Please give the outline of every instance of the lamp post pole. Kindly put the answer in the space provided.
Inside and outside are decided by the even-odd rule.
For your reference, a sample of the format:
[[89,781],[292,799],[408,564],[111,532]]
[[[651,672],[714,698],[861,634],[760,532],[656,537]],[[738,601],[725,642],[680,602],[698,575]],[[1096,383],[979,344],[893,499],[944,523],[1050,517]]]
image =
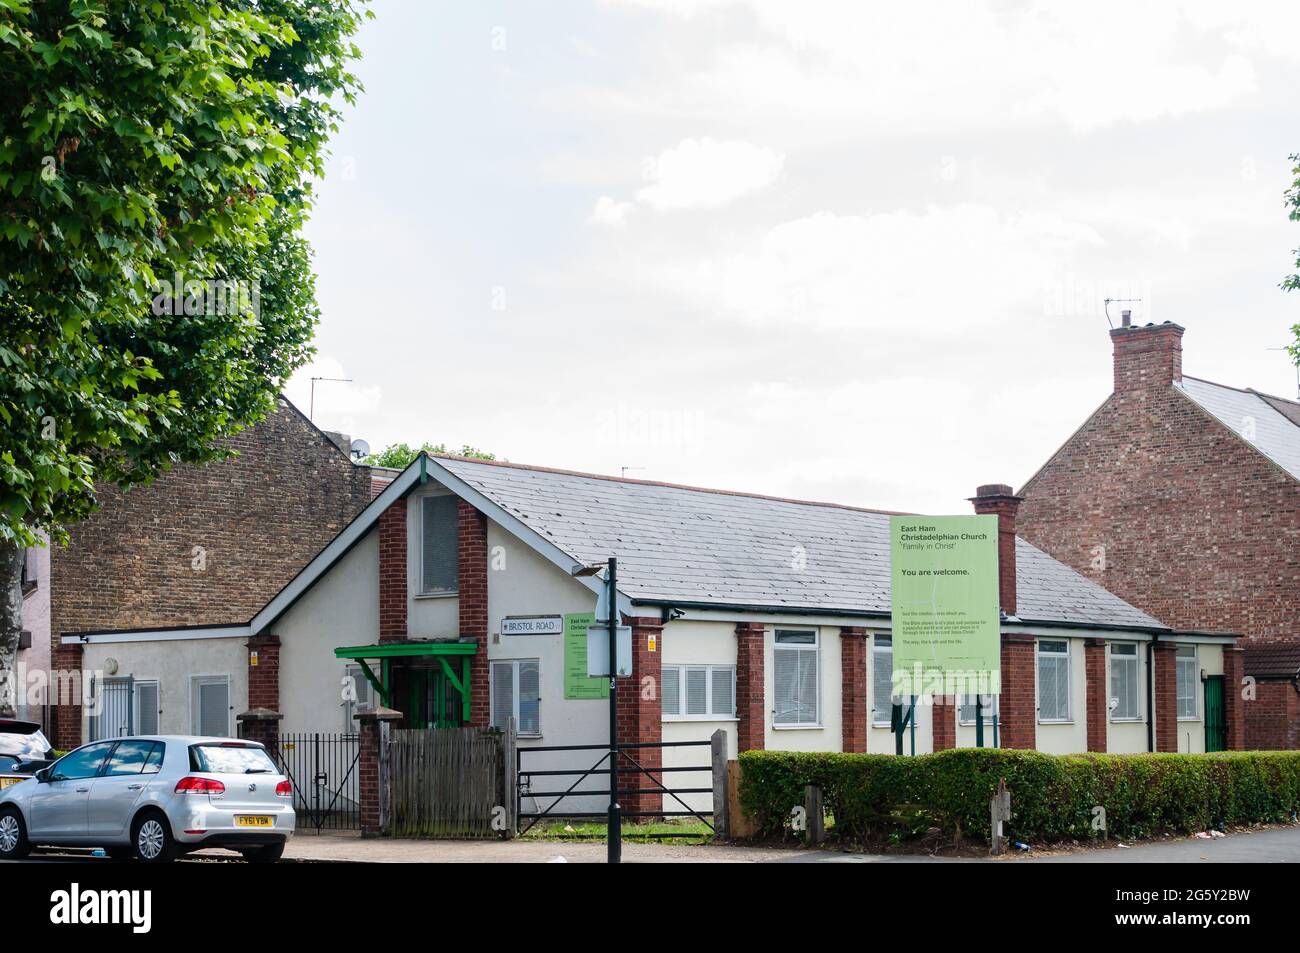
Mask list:
[[621,863],[621,810],[618,797],[619,777],[619,753],[617,733],[617,626],[618,622],[617,599],[617,560],[612,556],[608,562],[608,630],[609,680],[610,780],[610,802],[608,812],[607,843],[607,863],[616,864]]

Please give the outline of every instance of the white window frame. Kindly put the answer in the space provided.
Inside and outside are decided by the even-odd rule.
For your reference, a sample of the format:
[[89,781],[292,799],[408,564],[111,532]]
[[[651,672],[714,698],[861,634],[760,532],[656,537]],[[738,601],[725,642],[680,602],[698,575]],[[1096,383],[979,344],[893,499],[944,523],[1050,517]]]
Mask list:
[[[1036,700],[1037,721],[1041,724],[1072,724],[1074,720],[1073,695],[1073,648],[1069,639],[1038,639],[1035,646],[1036,652],[1035,666]],[[1045,655],[1055,661],[1064,658],[1066,665],[1066,714],[1064,718],[1055,717],[1051,718],[1043,717],[1041,713],[1041,658]],[[1065,648],[1064,652],[1043,652],[1042,647],[1044,642],[1064,644]]]
[[[1175,658],[1176,700],[1176,710],[1179,706],[1179,701],[1177,689],[1178,674],[1182,670],[1184,662],[1190,658],[1191,662],[1191,670],[1189,677],[1191,692],[1192,713],[1188,715],[1178,712],[1177,721],[1200,721],[1200,706],[1199,695],[1200,677],[1199,656],[1196,644],[1192,643],[1177,644]],[[1183,653],[1190,650],[1190,656]]]
[[[963,713],[965,708],[974,708],[976,694],[963,694],[958,697],[958,725],[975,727],[976,720],[973,714],[968,718]],[[991,703],[983,709],[982,713],[986,726],[991,726],[994,719],[1000,716],[1000,695],[981,693],[986,697],[992,699]]]
[[[420,502],[417,509],[418,537],[418,585],[415,590],[417,598],[444,598],[457,596],[459,592],[459,565],[457,573],[457,586],[453,588],[435,589],[424,589],[425,576],[424,567],[425,545],[425,534],[424,530],[425,520],[424,509],[429,500],[455,499],[455,495],[450,493],[429,493],[419,497]],[[458,534],[458,527],[453,527],[453,534]],[[460,545],[457,537],[456,546]]]
[[222,737],[234,737],[230,723],[233,699],[231,687],[232,681],[230,674],[209,674],[205,675],[192,675],[190,681],[190,724],[193,735],[202,735],[199,719],[200,713],[196,703],[198,696],[198,686],[203,683],[215,683],[224,682],[227,688],[226,734]]
[[[1107,672],[1107,704],[1109,721],[1113,723],[1121,723],[1128,724],[1144,722],[1143,688],[1144,682],[1141,643],[1135,642],[1118,641],[1108,643],[1107,650],[1108,667]],[[1110,706],[1110,700],[1115,697],[1112,693],[1113,683],[1113,673],[1116,657],[1113,649],[1118,646],[1133,647],[1133,656],[1119,656],[1127,664],[1130,657],[1132,657],[1135,674],[1133,681],[1136,698],[1136,716],[1117,716]]]
[[[774,729],[822,729],[822,703],[820,658],[821,642],[819,628],[778,627],[773,632],[773,692],[772,697],[774,705],[771,711]],[[810,652],[814,658],[814,683],[815,703],[814,720],[810,722],[780,722],[776,720],[776,688],[775,681],[777,652]],[[779,638],[784,633],[814,636],[812,643],[780,643]]]
[[[868,700],[868,716],[871,720],[871,727],[889,729],[892,721],[892,693],[889,697],[889,703],[884,706],[885,715],[882,721],[876,718],[875,711],[878,700],[875,696],[875,667],[882,655],[888,659],[892,682],[892,635],[879,633],[872,636],[871,655],[871,666],[868,676],[871,696]],[[905,698],[902,702],[905,716],[910,712],[910,703]]]
[[[540,657],[512,659],[489,659],[489,722],[496,727],[506,727],[497,723],[496,712],[492,710],[495,705],[495,689],[498,666],[509,665],[511,670],[512,684],[512,711],[510,715],[515,719],[519,738],[541,738],[543,733],[542,704],[542,669]],[[530,663],[536,664],[538,673],[538,693],[537,702],[538,710],[536,731],[526,733],[519,727],[521,723],[519,712],[521,698],[519,688],[521,664]]]
[[143,678],[133,678],[132,687],[132,722],[135,734],[140,735],[144,734],[141,729],[139,685],[150,684],[154,685],[157,693],[158,709],[156,715],[158,734],[162,734],[162,702],[161,683],[159,679],[154,677],[147,677]]
[[[662,711],[662,699],[667,695],[661,691],[661,716],[663,721],[736,721],[735,702],[736,694],[735,665],[712,665],[683,663],[662,666],[661,680],[668,680],[670,672],[675,672],[678,688],[678,713],[670,713]],[[705,695],[708,711],[703,714],[687,714],[686,672],[691,669],[706,671]],[[733,705],[729,712],[723,713],[713,711],[714,693],[714,679],[719,676],[730,679],[730,697]]]

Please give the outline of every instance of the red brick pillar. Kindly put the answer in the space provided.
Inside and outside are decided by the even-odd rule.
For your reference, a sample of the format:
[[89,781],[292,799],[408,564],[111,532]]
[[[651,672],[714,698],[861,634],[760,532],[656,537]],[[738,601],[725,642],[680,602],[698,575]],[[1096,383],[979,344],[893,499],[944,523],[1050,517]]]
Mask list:
[[251,636],[246,645],[248,652],[248,710],[236,716],[240,738],[261,742],[274,757],[278,757],[279,723],[283,717],[279,710],[279,666],[280,640],[274,633]]
[[1002,748],[1033,749],[1036,745],[1035,640],[1031,635],[1003,633],[1002,640],[1000,713],[999,718],[999,740]]
[[359,711],[355,716],[359,726],[358,785],[359,806],[361,817],[361,832],[363,837],[373,837],[381,835],[387,821],[388,797],[386,773],[387,761],[383,747],[386,740],[388,726],[402,717],[401,713],[390,709],[381,707]]
[[275,760],[279,761],[279,724],[283,717],[278,711],[254,708],[236,715],[238,736],[242,739],[261,743]]
[[[662,741],[662,700],[660,695],[662,671],[662,621],[657,617],[624,617],[622,622],[632,627],[632,675],[617,679],[617,725],[620,744],[656,743]],[[636,764],[651,771],[654,778],[663,784],[663,773],[652,770],[662,767],[662,748],[629,748],[620,763],[620,792],[656,787],[653,780],[636,770]],[[624,814],[655,811],[663,808],[662,794],[620,794],[619,802]]]
[[1154,723],[1155,751],[1160,752],[1174,752],[1178,751],[1177,736],[1176,644],[1170,642],[1155,642],[1153,649],[1154,683]]
[[488,727],[490,718],[488,643],[489,639],[487,524],[486,516],[461,498],[458,502],[458,593],[460,638],[475,640],[478,649],[471,660],[471,726]]
[[408,632],[407,499],[399,499],[380,515],[378,523],[379,530],[379,641],[405,639]]
[[934,751],[956,748],[956,730],[957,712],[956,695],[934,695],[932,705],[932,747]]
[[841,627],[841,666],[842,686],[841,697],[842,751],[862,753],[867,751],[867,722],[869,715],[867,705],[867,642],[868,636],[866,627]]
[[765,628],[759,623],[743,622],[736,625],[737,651],[736,680],[737,752],[765,749],[765,703],[764,682]]
[[1085,706],[1086,714],[1087,750],[1091,752],[1106,752],[1108,747],[1108,727],[1109,693],[1107,678],[1106,647],[1105,639],[1086,639],[1084,648],[1086,689]]
[[1243,650],[1235,644],[1231,646],[1224,646],[1223,653],[1224,713],[1225,721],[1225,750],[1246,750],[1244,708],[1242,694],[1243,662]]
[[55,705],[54,719],[55,737],[52,742],[58,749],[69,750],[82,744],[83,648],[81,644],[57,645],[53,653],[51,681],[48,689],[50,702]]

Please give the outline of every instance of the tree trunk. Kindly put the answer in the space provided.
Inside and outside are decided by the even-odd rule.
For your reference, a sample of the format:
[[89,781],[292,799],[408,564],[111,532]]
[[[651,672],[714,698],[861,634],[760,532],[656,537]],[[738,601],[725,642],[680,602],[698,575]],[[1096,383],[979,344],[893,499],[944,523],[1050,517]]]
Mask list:
[[23,595],[22,590],[22,578],[26,552],[24,548],[8,541],[0,541],[0,585],[3,589],[3,594],[0,598],[0,716],[13,717],[16,713],[16,699],[13,693],[17,682],[16,659],[22,628]]

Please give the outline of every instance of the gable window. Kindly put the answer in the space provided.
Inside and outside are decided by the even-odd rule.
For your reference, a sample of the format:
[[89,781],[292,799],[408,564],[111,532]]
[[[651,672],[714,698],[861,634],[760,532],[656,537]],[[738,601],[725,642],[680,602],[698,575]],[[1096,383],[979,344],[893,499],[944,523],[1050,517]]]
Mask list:
[[1039,640],[1037,644],[1038,714],[1040,722],[1069,722],[1071,718],[1070,691],[1070,660],[1069,642],[1064,640]]
[[491,725],[497,728],[505,728],[510,717],[515,717],[518,735],[522,737],[536,737],[541,735],[540,722],[540,666],[538,660],[521,660],[500,661],[491,663]]
[[1197,688],[1199,681],[1199,669],[1196,645],[1178,645],[1176,655],[1176,679],[1177,719],[1194,720],[1198,718]]
[[787,630],[778,629],[775,634],[774,657],[774,698],[773,723],[779,726],[803,726],[819,724],[818,672],[819,656],[818,633],[814,630]]
[[892,704],[898,703],[904,705],[902,714],[905,718],[915,708],[911,701],[898,696],[893,696],[892,663],[892,637],[888,635],[875,635],[873,642],[871,668],[872,687],[871,692],[872,699],[871,717],[873,727],[891,727]]
[[452,495],[423,496],[421,503],[421,594],[442,594],[457,592],[458,585],[458,498]]
[[214,676],[193,676],[191,682],[191,729],[193,734],[201,736],[230,737],[230,680],[228,675]]
[[1137,643],[1111,643],[1109,647],[1110,661],[1110,704],[1112,721],[1135,721],[1141,718],[1140,696],[1141,684]]
[[662,713],[665,718],[703,719],[707,718],[730,719],[735,716],[734,699],[735,670],[733,666],[664,666],[661,673],[662,693]]

